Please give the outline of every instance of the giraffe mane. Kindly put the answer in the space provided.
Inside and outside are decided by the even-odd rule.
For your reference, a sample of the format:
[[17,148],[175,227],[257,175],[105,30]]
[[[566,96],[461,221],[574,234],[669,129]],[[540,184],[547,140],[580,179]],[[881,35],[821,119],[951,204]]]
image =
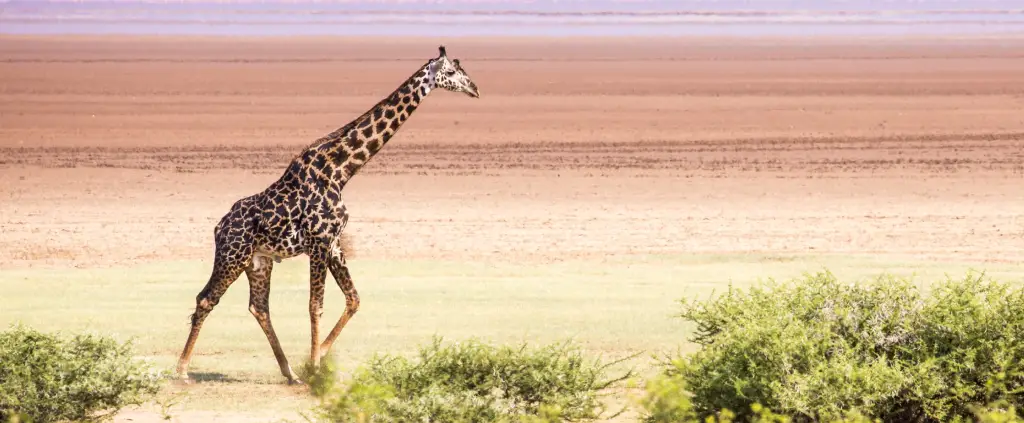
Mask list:
[[[303,151],[311,149],[315,148],[323,143],[331,141],[335,137],[343,137],[356,126],[358,122],[372,114],[375,109],[386,105],[394,100],[390,94],[384,97],[363,113],[343,126],[322,137],[317,139],[305,147]],[[417,76],[418,71],[405,79],[401,85],[410,83]],[[438,58],[434,58],[429,60],[423,65],[419,69],[425,68],[436,62]],[[300,151],[295,158],[301,155],[302,151]]]

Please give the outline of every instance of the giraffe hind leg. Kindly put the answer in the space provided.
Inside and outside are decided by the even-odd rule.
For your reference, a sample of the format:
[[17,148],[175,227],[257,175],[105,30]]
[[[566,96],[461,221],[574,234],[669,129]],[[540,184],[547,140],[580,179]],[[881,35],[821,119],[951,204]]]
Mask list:
[[334,254],[329,260],[328,265],[330,272],[344,294],[346,299],[346,309],[334,327],[329,333],[320,347],[320,353],[321,357],[329,353],[330,348],[343,329],[358,310],[360,304],[360,300],[358,292],[355,287],[346,263],[345,257],[349,250],[347,243],[347,239],[341,239],[340,242],[341,247],[335,250]]
[[301,382],[291,368],[274,330],[271,322],[269,306],[270,282],[274,261],[264,256],[257,256],[253,258],[253,264],[245,270],[250,287],[250,304],[249,309],[261,327],[268,339],[283,376],[287,378],[290,384],[300,384]]
[[198,336],[203,323],[212,310],[218,303],[231,284],[237,280],[251,259],[251,248],[233,249],[226,248],[229,244],[218,239],[217,246],[217,251],[211,276],[204,288],[196,297],[196,307],[194,312],[190,317],[190,324],[191,328],[177,365],[177,376],[182,379],[188,379],[187,372]]
[[327,254],[323,252],[317,252],[310,255],[310,289],[309,310],[311,329],[311,339],[310,362],[314,368],[319,367],[321,355],[320,353],[319,322],[323,312],[323,308],[326,274],[328,266],[327,261]]

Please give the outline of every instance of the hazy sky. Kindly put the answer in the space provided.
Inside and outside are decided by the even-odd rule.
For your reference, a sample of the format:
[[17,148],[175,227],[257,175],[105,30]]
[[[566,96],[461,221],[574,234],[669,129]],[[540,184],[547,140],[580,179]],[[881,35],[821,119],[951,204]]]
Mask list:
[[704,8],[716,9],[723,8],[733,9],[738,8],[751,10],[771,9],[852,10],[935,9],[939,8],[970,9],[998,8],[1003,9],[1024,9],[1024,1],[1020,0],[524,0],[263,0],[146,0],[142,2],[138,0],[0,0],[0,4],[7,3],[210,3],[235,4],[250,3],[279,4],[296,3],[385,5],[394,6],[417,6],[430,5],[451,7],[458,5],[474,4],[479,5],[501,5],[513,8],[550,7],[563,7],[568,6],[590,8],[605,6],[642,8],[654,5],[659,8],[668,7],[677,9]]
[[326,35],[420,34],[443,35],[870,35],[1016,33],[1024,31],[1024,0],[528,0],[269,0],[0,0],[0,33],[99,34]]

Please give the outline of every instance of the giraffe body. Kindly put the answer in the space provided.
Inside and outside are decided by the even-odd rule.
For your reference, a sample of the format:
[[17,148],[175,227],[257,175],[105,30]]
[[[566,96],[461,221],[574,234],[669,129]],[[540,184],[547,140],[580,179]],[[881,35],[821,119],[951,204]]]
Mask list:
[[[250,310],[268,338],[282,373],[292,384],[301,382],[290,367],[271,324],[269,306],[270,280],[274,262],[304,254],[310,256],[310,278],[311,362],[316,366],[359,307],[359,297],[345,262],[347,241],[343,232],[350,217],[341,195],[344,186],[390,139],[432,90],[438,87],[479,98],[478,89],[462,68],[458,60],[449,60],[442,45],[439,57],[430,60],[393,92],[368,111],[346,125],[312,143],[294,158],[280,177],[263,191],[237,200],[214,228],[214,238],[216,246],[213,270],[209,281],[196,298],[196,308],[191,318],[191,329],[177,367],[179,377],[187,379],[187,370],[202,323],[232,283],[244,272],[250,284]],[[322,314],[326,276],[329,271],[346,297],[346,311],[320,344],[319,321]]]

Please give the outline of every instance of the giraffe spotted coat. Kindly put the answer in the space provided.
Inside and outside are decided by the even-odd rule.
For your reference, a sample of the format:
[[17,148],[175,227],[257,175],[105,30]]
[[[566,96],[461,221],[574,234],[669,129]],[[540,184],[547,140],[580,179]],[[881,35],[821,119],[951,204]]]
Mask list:
[[[215,227],[214,238],[216,247],[213,270],[209,281],[196,298],[196,308],[191,317],[191,329],[179,361],[177,370],[179,377],[187,379],[187,370],[203,322],[232,283],[244,272],[250,284],[250,311],[266,334],[283,375],[292,383],[300,382],[290,367],[271,323],[269,304],[270,280],[274,262],[304,254],[310,257],[310,280],[311,362],[316,366],[359,307],[359,297],[346,263],[344,230],[350,217],[341,195],[345,185],[395,134],[432,90],[440,88],[478,98],[480,93],[457,59],[449,60],[442,45],[439,57],[429,60],[393,92],[355,120],[315,141],[294,157],[281,176],[263,191],[236,201]],[[329,271],[346,297],[346,309],[334,327],[320,344],[319,321],[322,315],[326,275]]]

